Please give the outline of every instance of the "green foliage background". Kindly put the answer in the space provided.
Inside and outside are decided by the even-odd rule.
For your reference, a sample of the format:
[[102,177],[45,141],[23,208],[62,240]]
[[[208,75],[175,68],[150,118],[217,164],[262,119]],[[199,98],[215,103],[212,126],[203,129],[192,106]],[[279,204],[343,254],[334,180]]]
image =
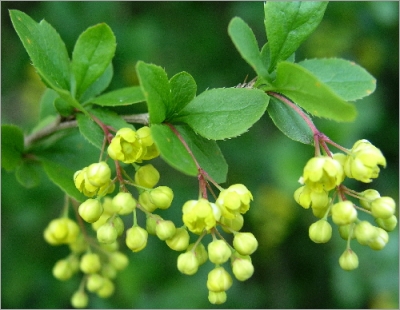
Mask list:
[[[305,163],[313,154],[313,148],[289,140],[274,127],[266,114],[250,131],[235,139],[218,142],[229,165],[228,184],[245,183],[254,194],[255,200],[250,211],[245,217],[245,230],[253,230],[261,245],[252,257],[256,270],[254,276],[243,284],[236,281],[228,292],[228,301],[219,308],[399,308],[398,228],[390,234],[390,242],[384,250],[378,252],[353,244],[360,259],[360,268],[350,273],[340,269],[338,259],[346,245],[336,232],[329,244],[317,245],[308,239],[308,227],[314,220],[313,216],[295,203],[292,197]],[[137,84],[134,67],[138,59],[164,67],[170,77],[179,71],[187,71],[196,79],[199,93],[208,88],[234,86],[256,75],[236,51],[227,33],[228,22],[235,16],[243,18],[255,32],[260,46],[266,42],[263,20],[263,2],[1,2],[1,93],[2,123],[14,123],[30,131],[38,118],[38,104],[44,88],[29,62],[29,58],[11,25],[7,9],[20,9],[37,21],[45,18],[60,33],[70,53],[79,34],[88,27],[105,21],[115,33],[117,40],[117,52],[113,62],[115,71],[110,90]],[[359,190],[371,187],[399,201],[399,119],[398,65],[399,45],[398,2],[378,2],[331,2],[319,27],[301,47],[296,56],[297,60],[316,57],[340,57],[355,61],[377,78],[377,89],[373,95],[356,103],[360,114],[354,123],[344,124],[315,119],[318,128],[339,144],[349,148],[357,139],[366,138],[381,149],[387,158],[388,166],[370,186],[361,186],[356,183],[348,185]],[[41,173],[41,186],[27,190],[17,183],[15,176],[2,170],[1,195],[1,281],[1,308],[70,308],[69,299],[79,282],[79,276],[64,283],[53,278],[51,272],[53,264],[68,253],[67,247],[52,247],[45,243],[42,234],[47,223],[61,212],[64,194]],[[216,308],[207,301],[206,276],[212,265],[208,263],[194,276],[181,275],[176,268],[177,253],[170,250],[161,241],[151,238],[149,246],[141,253],[129,253],[130,266],[117,277],[115,296],[105,300],[91,297],[90,306],[104,308]],[[169,213],[180,221],[180,207],[187,200],[197,196],[197,180],[180,174],[158,159],[154,164],[161,172],[161,184],[168,185],[175,191],[176,199]],[[81,148],[69,159],[82,166],[98,160],[97,150]],[[127,113],[143,112],[145,107],[139,105],[127,109]],[[62,141],[67,143],[76,136]]]

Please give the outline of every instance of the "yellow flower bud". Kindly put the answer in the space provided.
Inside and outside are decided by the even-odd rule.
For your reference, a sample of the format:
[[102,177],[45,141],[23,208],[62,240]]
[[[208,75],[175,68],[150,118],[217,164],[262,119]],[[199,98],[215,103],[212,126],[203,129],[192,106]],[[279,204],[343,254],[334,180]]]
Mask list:
[[375,219],[376,222],[379,226],[387,231],[393,231],[397,225],[397,219],[395,215],[392,215],[392,216],[386,219],[378,218]]
[[111,171],[107,163],[103,161],[101,162],[92,164],[87,167],[86,174],[87,179],[91,185],[95,186],[96,187],[100,187],[105,185],[109,183],[111,176]]
[[62,259],[57,261],[52,270],[53,276],[57,279],[63,281],[70,279],[74,273],[73,269],[71,267],[70,262],[66,259]]
[[357,211],[353,205],[351,201],[345,200],[347,201],[342,201],[337,203],[333,205],[331,210],[332,214],[332,219],[335,224],[340,225],[345,225],[353,223],[357,218]]
[[228,189],[221,191],[216,201],[216,205],[221,209],[223,217],[230,219],[234,218],[236,212],[240,212],[242,214],[246,213],[250,207],[250,201],[254,199],[250,191],[242,184],[233,184]]
[[235,234],[233,241],[233,246],[237,252],[238,252],[243,255],[250,255],[255,252],[258,246],[258,242],[257,240],[253,234],[249,232],[240,232]]
[[100,258],[98,254],[94,253],[85,253],[81,258],[80,264],[80,268],[83,273],[88,274],[96,273],[100,270],[101,266]]
[[83,219],[87,222],[89,223],[93,223],[97,221],[99,219],[103,212],[103,207],[99,200],[95,199],[88,199],[80,205],[78,209],[78,212]]
[[207,287],[209,291],[217,292],[226,291],[231,287],[233,281],[229,273],[221,266],[215,268],[209,272],[207,282]]
[[182,251],[187,249],[189,245],[189,243],[190,237],[188,231],[183,227],[179,227],[181,228],[177,228],[175,234],[170,238],[165,240],[167,245],[173,250],[178,251]]
[[210,291],[209,290],[208,299],[211,304],[221,304],[225,303],[227,299],[227,295],[225,291],[218,292]]
[[146,230],[138,226],[133,226],[126,231],[126,244],[133,252],[137,252],[140,251],[145,248],[146,244],[147,246],[148,233]]
[[104,278],[104,282],[101,288],[96,292],[99,297],[102,298],[107,298],[111,296],[114,292],[115,290],[115,286],[113,282],[109,279],[108,278]]
[[231,250],[225,241],[221,240],[214,240],[208,244],[208,253],[210,261],[215,264],[222,264],[227,261],[230,257],[232,252],[231,251]]
[[88,304],[88,296],[84,291],[78,290],[72,295],[71,300],[71,305],[75,308],[86,308]]
[[97,231],[97,238],[100,243],[104,243],[109,244],[115,242],[118,236],[118,234],[116,228],[109,222],[108,222],[99,227],[99,228]]
[[123,128],[117,131],[115,136],[112,140],[108,148],[108,154],[112,159],[121,161],[125,163],[131,163],[135,162],[139,160],[143,153],[143,147],[138,138],[137,133],[133,130],[129,128]]
[[376,218],[380,218],[385,219],[390,218],[393,214],[394,216],[396,206],[395,201],[390,197],[379,197],[371,202],[371,211],[372,215]]
[[196,257],[195,252],[191,251],[186,251],[188,252],[183,253],[178,256],[177,265],[178,270],[182,273],[188,275],[192,275],[196,273],[198,269],[199,265],[199,263]]
[[120,192],[113,198],[112,203],[113,204],[115,209],[119,211],[116,212],[121,215],[125,215],[131,213],[135,208],[137,204],[136,200],[133,197],[131,193],[127,192]]
[[109,255],[109,261],[112,266],[117,270],[119,271],[124,269],[128,266],[129,262],[128,258],[124,253],[120,252],[116,251],[118,252],[114,252]]
[[253,275],[254,271],[254,267],[251,260],[250,256],[246,255],[246,256],[241,255],[237,252],[232,255],[231,259],[232,271],[235,276],[235,278],[239,280],[240,281],[244,281],[248,279]]
[[135,182],[139,185],[146,188],[153,188],[158,182],[160,178],[160,175],[157,169],[156,170],[152,164],[148,164],[143,166],[142,166],[136,171],[135,176]]
[[94,273],[89,275],[86,283],[86,287],[89,292],[95,292],[97,291],[103,286],[104,282],[104,277],[97,273]]
[[211,205],[208,200],[202,198],[197,201],[193,200],[187,201],[184,205],[182,209],[183,215],[182,219],[187,228],[192,232],[196,234],[201,234],[204,229],[208,231],[209,230],[216,225],[216,220],[213,209]]
[[173,222],[169,220],[161,220],[157,222],[156,229],[156,233],[157,237],[161,240],[165,240],[170,238],[173,237],[176,231],[176,228]]
[[340,266],[343,270],[350,271],[355,269],[358,268],[359,262],[358,257],[355,252],[354,252],[350,249],[346,249],[343,254],[340,256],[339,261]]
[[309,236],[312,241],[316,243],[325,243],[329,241],[331,239],[332,235],[332,228],[328,221],[324,219],[321,219],[309,226]]

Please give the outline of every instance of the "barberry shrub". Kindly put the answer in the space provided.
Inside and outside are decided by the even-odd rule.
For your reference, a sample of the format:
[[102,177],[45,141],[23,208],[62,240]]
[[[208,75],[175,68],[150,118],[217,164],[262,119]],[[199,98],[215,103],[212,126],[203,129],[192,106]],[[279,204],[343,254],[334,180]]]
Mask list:
[[[299,186],[293,194],[295,202],[315,215],[315,221],[309,225],[308,235],[313,243],[328,243],[336,229],[343,240],[343,253],[337,253],[337,263],[343,270],[350,271],[358,268],[364,258],[356,254],[352,245],[356,242],[373,250],[382,250],[389,241],[390,232],[397,227],[396,201],[372,188],[357,192],[345,183],[349,180],[370,184],[387,165],[385,157],[378,147],[361,136],[351,147],[342,146],[319,130],[311,118],[316,117],[341,123],[354,121],[358,113],[353,102],[374,93],[377,81],[364,69],[353,62],[337,58],[309,59],[297,62],[294,53],[318,26],[327,7],[327,2],[265,2],[264,7],[264,22],[268,41],[260,48],[252,30],[242,18],[234,17],[228,25],[228,34],[240,55],[253,69],[256,75],[251,81],[231,87],[208,89],[198,94],[196,82],[188,72],[181,72],[169,77],[164,67],[138,60],[135,69],[139,84],[120,89],[108,90],[113,77],[113,64],[118,38],[107,24],[101,23],[88,28],[78,38],[70,56],[62,39],[55,29],[44,20],[37,22],[21,11],[10,10],[11,21],[46,89],[41,102],[41,121],[30,134],[24,135],[22,129],[13,125],[2,125],[2,168],[15,173],[19,182],[29,188],[36,178],[31,166],[38,161],[49,178],[65,193],[64,205],[60,205],[60,215],[52,220],[43,229],[43,239],[51,245],[67,245],[69,254],[55,262],[52,273],[57,280],[66,281],[79,274],[81,281],[76,290],[71,292],[71,306],[78,308],[89,307],[92,294],[108,299],[118,288],[114,280],[128,266],[130,256],[145,250],[152,238],[164,243],[170,250],[179,252],[174,263],[182,276],[192,276],[202,268],[208,268],[207,275],[199,285],[207,286],[209,303],[222,305],[229,297],[229,290],[235,281],[247,281],[255,271],[251,256],[257,250],[260,239],[269,238],[246,230],[246,214],[252,212],[252,202],[258,198],[245,184],[227,182],[228,165],[216,141],[234,138],[248,131],[264,114],[268,114],[273,123],[287,138],[315,148],[298,180]],[[178,172],[197,178],[199,187],[193,190],[193,197],[180,205],[173,203],[179,192],[159,181],[164,179],[155,164],[158,156]],[[98,161],[83,162],[78,171],[70,170],[65,153],[79,155],[75,145],[59,145],[63,138],[77,128],[88,146],[97,148]],[[148,112],[128,115],[118,108],[145,103]],[[179,209],[179,216],[168,217],[164,211],[171,208]]]

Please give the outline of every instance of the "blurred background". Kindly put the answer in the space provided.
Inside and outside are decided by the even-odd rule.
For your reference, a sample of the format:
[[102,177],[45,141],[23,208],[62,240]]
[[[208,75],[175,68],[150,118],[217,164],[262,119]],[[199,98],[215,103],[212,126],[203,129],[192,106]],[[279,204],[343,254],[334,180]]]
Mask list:
[[[176,268],[177,253],[155,238],[150,238],[148,247],[140,253],[131,253],[122,246],[131,263],[116,279],[116,293],[110,298],[104,300],[91,295],[89,307],[104,308],[399,308],[399,291],[398,228],[390,234],[390,243],[381,251],[375,251],[352,242],[352,246],[360,260],[360,267],[351,273],[341,270],[337,260],[347,246],[335,229],[332,240],[326,244],[315,244],[308,239],[308,226],[316,220],[310,210],[304,210],[293,201],[293,194],[305,163],[314,153],[314,148],[291,141],[275,128],[268,115],[264,115],[249,131],[238,138],[218,143],[229,165],[228,179],[224,186],[243,182],[253,193],[255,199],[250,210],[245,216],[245,231],[253,231],[259,241],[259,248],[252,256],[256,274],[243,284],[236,281],[228,292],[228,301],[221,306],[211,305],[207,299],[206,276],[213,266],[206,262],[195,276],[183,276]],[[1,124],[16,124],[28,133],[38,121],[40,99],[45,88],[38,78],[22,45],[10,22],[8,9],[19,9],[38,21],[45,19],[59,32],[70,54],[78,35],[88,27],[101,22],[107,23],[117,36],[117,49],[114,61],[114,78],[108,90],[137,84],[134,67],[138,59],[164,67],[169,77],[181,71],[187,71],[196,79],[199,94],[208,88],[232,87],[256,75],[235,49],[227,33],[228,22],[236,15],[244,19],[254,31],[261,47],[266,41],[263,19],[263,2],[1,2]],[[355,103],[360,114],[354,123],[342,124],[315,118],[317,127],[340,145],[350,148],[357,139],[367,139],[382,150],[387,160],[387,167],[373,183],[365,185],[355,182],[346,184],[357,191],[372,188],[399,201],[399,75],[399,41],[398,2],[331,2],[319,27],[296,53],[296,61],[317,57],[339,57],[354,61],[368,70],[377,80],[377,90],[370,96]],[[23,188],[16,180],[15,175],[2,170],[1,195],[1,278],[1,308],[70,308],[70,297],[79,285],[80,275],[66,282],[57,281],[51,273],[54,263],[68,254],[67,246],[51,247],[43,241],[43,231],[48,222],[60,214],[63,204],[63,193],[40,172],[40,186],[30,189]],[[160,159],[153,162],[162,174],[160,184],[169,186],[176,192],[173,208],[162,214],[181,224],[180,207],[187,199],[196,199],[198,192],[196,179],[177,173]],[[88,146],[79,151],[79,160],[71,153],[71,166],[77,169],[98,160],[98,151]],[[133,113],[143,111],[139,104],[124,112]],[[60,142],[67,143],[80,138],[75,135]]]

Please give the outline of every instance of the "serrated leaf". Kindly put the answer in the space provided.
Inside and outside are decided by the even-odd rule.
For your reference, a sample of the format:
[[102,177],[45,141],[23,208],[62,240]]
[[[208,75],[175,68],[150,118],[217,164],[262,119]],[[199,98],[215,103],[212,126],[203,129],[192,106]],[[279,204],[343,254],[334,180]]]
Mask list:
[[[101,150],[103,146],[104,140],[104,132],[98,124],[90,117],[84,114],[78,114],[77,117],[78,126],[81,134],[92,144],[96,147]],[[133,125],[130,124],[123,120],[117,113],[103,109],[92,109],[88,112],[93,115],[106,125],[110,126],[116,130],[121,128],[126,127],[134,129]]]
[[76,82],[76,95],[75,97],[79,99],[81,96],[88,88],[92,84],[102,75],[111,62],[116,50],[116,39],[110,27],[105,22],[97,25],[90,27],[80,35],[75,45],[72,55],[72,68]]
[[346,102],[335,93],[331,89],[305,68],[297,64],[284,61],[279,63],[277,67],[277,77],[273,84],[272,90],[283,94],[289,98],[309,113],[316,116],[331,119],[339,122],[344,121],[351,121],[355,119],[357,112],[353,104]]
[[228,28],[228,32],[234,44],[239,52],[243,58],[255,71],[259,75],[265,78],[269,77],[268,71],[268,67],[265,66],[265,62],[261,59],[259,47],[255,36],[251,28],[239,17],[234,17],[230,22]]
[[128,105],[144,101],[145,99],[142,91],[140,86],[129,87],[123,88],[113,91],[106,93],[91,100],[91,102],[101,106],[121,106]]
[[169,126],[164,124],[151,124],[151,130],[152,136],[160,152],[162,158],[170,165],[174,168],[181,172],[192,176],[196,176],[198,172],[197,168],[193,160],[187,151],[182,143],[178,138],[173,132]]
[[113,70],[113,66],[111,62],[104,72],[94,83],[90,85],[82,95],[80,99],[82,103],[85,103],[89,101],[96,96],[103,92],[109,85],[112,79],[114,71]]
[[140,83],[141,88],[147,103],[150,123],[157,124],[161,123],[165,120],[167,108],[169,104],[170,88],[168,78],[166,73],[161,67],[151,64],[144,63],[143,61],[139,61],[136,66],[137,73]]
[[29,161],[25,161],[21,164],[23,165],[18,166],[15,173],[17,181],[23,186],[27,188],[32,188],[38,186],[40,183],[40,176],[38,172],[38,163],[36,162]]
[[304,119],[290,107],[283,102],[276,98],[271,96],[267,110],[272,120],[278,129],[288,137],[293,140],[306,144],[313,144],[313,133],[306,123]]
[[25,48],[31,59],[33,64],[44,83],[55,90],[60,89],[69,90],[70,86],[70,63],[66,47],[60,36],[53,27],[44,20],[39,23],[37,23],[25,13],[17,10],[10,10],[10,16],[15,29]]
[[172,117],[173,115],[178,113],[196,96],[197,88],[196,82],[190,74],[186,72],[180,72],[173,76],[169,81],[171,98],[167,107],[167,118]]
[[18,127],[14,125],[1,125],[1,163],[2,167],[8,171],[14,170],[21,162],[24,149],[24,136],[22,130]]
[[174,120],[174,122],[181,121],[187,123],[195,132],[208,139],[217,140],[231,138],[240,135],[249,129],[264,113],[269,101],[269,96],[259,89],[233,88],[217,89],[208,90],[193,99],[179,114]]
[[376,79],[363,68],[353,62],[342,59],[311,59],[299,62],[298,64],[305,68],[316,76],[320,80],[334,91],[338,95],[343,99],[347,101],[354,101],[360,99],[373,93],[376,87]]
[[290,55],[294,53],[297,49],[317,27],[322,19],[328,2],[316,1],[296,1],[288,2],[266,1],[264,7],[265,18],[264,21],[268,40],[270,48],[271,62],[269,68],[269,72],[273,71],[279,61],[286,60]]
[[45,159],[41,160],[44,170],[51,181],[54,183],[63,191],[68,195],[81,202],[87,199],[84,195],[80,193],[74,185],[73,178],[75,171],[64,165]]

